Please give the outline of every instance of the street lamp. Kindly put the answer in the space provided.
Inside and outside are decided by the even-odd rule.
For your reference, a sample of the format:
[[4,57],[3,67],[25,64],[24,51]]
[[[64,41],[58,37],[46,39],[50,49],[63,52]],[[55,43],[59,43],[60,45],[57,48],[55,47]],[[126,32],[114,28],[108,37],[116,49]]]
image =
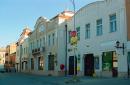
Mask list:
[[73,15],[74,19],[73,17],[73,23],[74,31],[71,32],[71,44],[73,45],[74,55],[74,82],[76,82],[80,81],[76,76],[77,69],[76,66],[77,68],[76,64],[77,66],[76,61],[77,63],[76,53],[77,47],[76,49],[77,45],[77,39],[78,41],[77,36],[77,32],[75,27],[76,23],[75,25],[75,20],[76,16],[75,15],[75,11],[76,5],[75,4],[75,0],[70,0],[73,6],[74,16]]
[[123,42],[121,47],[120,44],[122,44],[118,41],[116,41],[116,46],[114,46],[118,49],[122,49],[123,54],[124,56],[124,51],[125,47]]
[[[121,47],[120,44],[121,44],[118,40],[116,43],[116,46],[114,46],[118,49],[122,49],[123,54],[124,56],[124,51],[125,47],[123,42]],[[127,55],[127,63],[128,75],[128,79],[129,77],[129,59]]]

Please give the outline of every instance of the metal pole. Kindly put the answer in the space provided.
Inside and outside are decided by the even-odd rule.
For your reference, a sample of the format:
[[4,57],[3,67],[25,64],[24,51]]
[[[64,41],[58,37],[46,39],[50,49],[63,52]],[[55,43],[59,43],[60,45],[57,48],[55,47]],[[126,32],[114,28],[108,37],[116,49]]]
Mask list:
[[[75,46],[74,47],[74,77],[76,74],[76,69],[77,71],[76,67],[76,63],[75,60],[76,62],[76,57]],[[75,24],[75,0],[71,1],[74,3],[71,4],[73,4],[74,16],[74,31],[76,31]]]
[[67,76],[67,23],[65,26],[66,39],[66,46],[65,50],[66,54],[65,59],[65,76]]
[[[76,31],[75,24],[75,0],[70,0],[73,6],[74,16],[73,21],[73,26],[74,24],[73,28],[74,26],[74,31]],[[76,64],[75,60],[76,61],[75,57],[76,59],[76,55],[75,50],[76,46],[73,47],[74,53],[74,77],[76,74],[76,69],[77,71],[76,66],[75,64]]]

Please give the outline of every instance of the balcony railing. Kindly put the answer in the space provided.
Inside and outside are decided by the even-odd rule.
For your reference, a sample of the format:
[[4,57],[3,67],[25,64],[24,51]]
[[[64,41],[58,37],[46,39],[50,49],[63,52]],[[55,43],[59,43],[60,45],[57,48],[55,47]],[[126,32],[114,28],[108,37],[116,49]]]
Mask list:
[[45,52],[45,47],[39,47],[41,48],[37,48],[32,50],[32,54],[35,55],[39,54],[43,52]]
[[27,61],[29,59],[27,57],[23,57],[22,60],[23,61]]

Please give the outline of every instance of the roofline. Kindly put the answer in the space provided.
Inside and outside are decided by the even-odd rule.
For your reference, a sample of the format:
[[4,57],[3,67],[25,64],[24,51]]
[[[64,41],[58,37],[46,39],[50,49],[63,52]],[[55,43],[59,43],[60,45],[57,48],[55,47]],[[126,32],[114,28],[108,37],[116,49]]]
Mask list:
[[74,12],[72,11],[66,10],[62,12],[51,18],[50,21],[56,18],[61,14],[65,13],[66,12],[73,13],[74,15]]
[[84,6],[78,10],[75,14],[75,15],[79,12],[81,11],[79,10],[82,10],[87,7],[98,3],[104,2],[106,0],[102,0],[98,1],[92,2]]

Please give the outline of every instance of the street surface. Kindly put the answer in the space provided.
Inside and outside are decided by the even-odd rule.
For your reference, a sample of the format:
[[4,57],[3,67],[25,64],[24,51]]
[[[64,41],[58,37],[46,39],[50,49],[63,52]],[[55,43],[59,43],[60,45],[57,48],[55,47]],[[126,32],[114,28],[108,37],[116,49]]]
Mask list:
[[0,85],[130,85],[130,79],[126,78],[97,78],[81,77],[79,78],[80,80],[81,81],[76,83],[72,82],[67,83],[65,82],[71,79],[71,77],[57,77],[47,76],[35,75],[19,73],[0,73]]

